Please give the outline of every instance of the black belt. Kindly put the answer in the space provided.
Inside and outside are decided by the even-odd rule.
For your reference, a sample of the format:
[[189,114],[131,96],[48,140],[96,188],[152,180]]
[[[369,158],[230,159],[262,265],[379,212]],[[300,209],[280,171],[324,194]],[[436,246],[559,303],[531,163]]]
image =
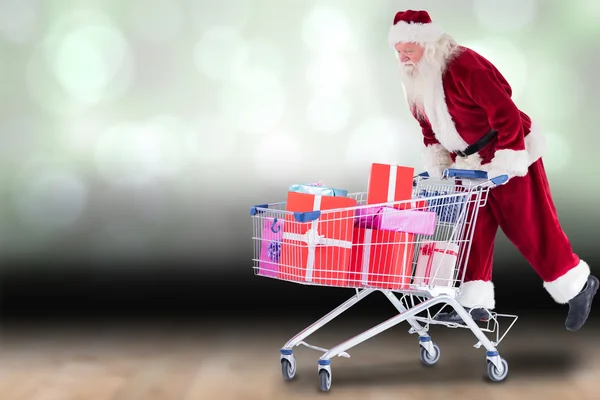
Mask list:
[[483,149],[486,146],[498,135],[498,131],[492,129],[488,132],[481,138],[476,142],[467,147],[465,150],[461,150],[455,151],[455,154],[461,157],[466,157],[476,153]]

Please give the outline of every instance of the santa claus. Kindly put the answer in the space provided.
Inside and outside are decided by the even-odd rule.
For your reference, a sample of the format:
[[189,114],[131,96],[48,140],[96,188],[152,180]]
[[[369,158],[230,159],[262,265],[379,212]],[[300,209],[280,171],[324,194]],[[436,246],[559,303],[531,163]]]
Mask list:
[[[474,319],[487,319],[487,311],[495,308],[494,290],[492,275],[494,241],[499,226],[543,280],[545,289],[556,302],[570,305],[565,327],[570,330],[579,330],[588,318],[599,283],[597,278],[591,275],[589,266],[573,252],[570,242],[559,223],[543,164],[544,141],[533,121],[513,103],[510,85],[492,63],[471,49],[459,45],[433,22],[427,12],[410,10],[397,13],[389,33],[389,43],[395,50],[400,66],[400,74],[408,104],[422,131],[425,145],[425,168],[431,177],[440,177],[446,168],[485,170],[490,177],[509,175],[508,183],[490,190],[486,206],[480,207],[464,281],[456,300],[469,311]],[[437,316],[440,321],[462,323],[461,318],[453,311]]]

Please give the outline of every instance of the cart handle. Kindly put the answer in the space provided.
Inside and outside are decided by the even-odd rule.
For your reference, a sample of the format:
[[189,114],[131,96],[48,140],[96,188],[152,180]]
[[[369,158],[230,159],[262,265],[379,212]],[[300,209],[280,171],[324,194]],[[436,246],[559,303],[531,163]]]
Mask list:
[[[318,219],[321,215],[321,210],[314,210],[316,211],[300,212],[294,212],[292,213],[296,222],[305,223],[313,221]],[[270,207],[268,204],[261,204],[250,207],[250,216],[254,216],[263,212]],[[275,224],[279,220],[275,217],[270,229],[275,233],[279,232],[282,226],[278,226],[275,230]]]
[[[508,175],[500,175],[496,177],[489,178],[487,172],[479,170],[455,169],[451,168],[444,170],[443,177],[450,177],[470,179],[482,179],[491,181],[495,185],[501,185],[506,183],[509,179]],[[429,175],[426,171],[422,173],[417,176],[425,177],[429,177]]]

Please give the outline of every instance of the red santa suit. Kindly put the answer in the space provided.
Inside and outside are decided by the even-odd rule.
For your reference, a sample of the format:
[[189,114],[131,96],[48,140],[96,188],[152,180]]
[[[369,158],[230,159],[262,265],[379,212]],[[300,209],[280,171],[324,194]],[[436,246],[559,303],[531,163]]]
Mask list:
[[[423,117],[415,114],[424,135],[426,169],[432,175],[439,175],[444,168],[484,170],[492,177],[507,174],[511,178],[506,184],[490,190],[486,206],[479,209],[469,260],[466,266],[465,281],[457,298],[464,307],[481,307],[493,309],[495,305],[492,272],[494,241],[499,226],[510,241],[516,246],[542,279],[546,290],[556,302],[564,304],[580,293],[590,274],[589,266],[573,252],[570,242],[559,223],[541,157],[545,149],[544,141],[535,123],[515,105],[511,98],[511,86],[491,62],[472,50],[460,46],[458,54],[449,60],[444,73],[440,75],[430,93],[423,97]],[[439,40],[444,33],[431,22],[426,12],[411,12],[416,14],[397,16],[389,36],[390,44],[413,42],[424,44]],[[493,128],[499,133],[485,148],[468,157],[458,157],[454,152],[463,151]]]

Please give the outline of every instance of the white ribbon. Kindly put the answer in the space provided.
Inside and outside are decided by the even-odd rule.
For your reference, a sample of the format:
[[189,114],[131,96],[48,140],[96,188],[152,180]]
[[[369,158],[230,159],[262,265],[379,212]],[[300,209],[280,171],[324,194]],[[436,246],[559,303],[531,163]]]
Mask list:
[[324,235],[319,235],[319,234],[317,229],[312,229],[312,228],[308,230],[305,234],[301,235],[302,237],[300,240],[304,242],[309,246],[315,246],[322,243],[322,239],[324,243],[326,238],[325,239]]
[[306,268],[306,280],[310,282],[312,279],[312,274],[314,269],[316,249],[317,245],[334,246],[348,249],[352,249],[352,242],[350,241],[327,238],[323,235],[319,235],[317,228],[318,220],[312,221],[312,227],[303,234],[284,232],[282,237],[285,239],[307,243],[308,249],[308,256]]
[[397,170],[398,166],[394,165],[390,165],[390,172],[388,184],[388,187],[387,202],[391,202],[395,201],[395,196],[397,181],[396,183],[397,177]]
[[370,229],[365,229],[364,232],[365,232],[363,242],[362,265],[361,263],[362,270],[361,284],[367,285],[368,281],[370,261],[371,248],[372,230]]

